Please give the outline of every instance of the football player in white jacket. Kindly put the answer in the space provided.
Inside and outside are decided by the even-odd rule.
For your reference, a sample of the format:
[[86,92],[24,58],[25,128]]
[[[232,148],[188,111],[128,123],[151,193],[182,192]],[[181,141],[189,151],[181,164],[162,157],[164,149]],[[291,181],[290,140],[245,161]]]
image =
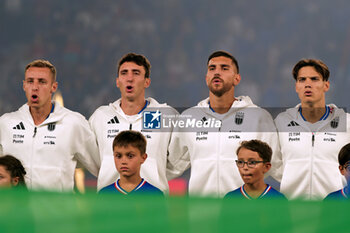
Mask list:
[[27,101],[18,111],[4,114],[0,119],[0,154],[11,154],[20,160],[24,166],[27,173],[25,177],[28,189],[58,191],[72,191],[74,184],[74,172],[78,161],[94,175],[97,176],[100,161],[95,137],[89,126],[87,120],[80,114],[69,110],[52,101],[52,95],[56,90],[58,85],[56,79],[56,69],[49,61],[41,60],[35,60],[27,65],[25,69],[25,78],[23,82],[23,88],[26,95]]
[[[269,144],[273,149],[273,151],[277,151],[278,143],[277,133],[271,115],[266,111],[254,105],[248,96],[243,96],[235,97],[234,92],[236,87],[241,81],[238,64],[235,58],[230,54],[224,51],[217,51],[210,55],[208,59],[207,66],[206,83],[209,88],[209,98],[202,101],[196,106],[185,111],[179,116],[177,125],[174,130],[169,148],[168,168],[167,173],[168,179],[174,178],[180,175],[191,166],[191,173],[189,183],[189,194],[192,195],[222,197],[227,193],[243,185],[243,181],[235,164],[237,157],[235,152],[241,141],[255,139],[259,139]],[[276,168],[273,161],[272,162],[272,168]]]
[[337,156],[340,149],[350,141],[349,119],[349,114],[345,113],[343,109],[339,109],[333,104],[326,105],[325,100],[325,96],[330,87],[329,78],[330,73],[328,68],[322,61],[314,59],[302,59],[293,67],[293,76],[296,82],[295,88],[301,102],[295,108],[291,108],[281,113],[276,117],[275,122],[278,130],[282,157],[280,158],[283,163],[283,173],[280,189],[289,199],[322,199],[330,193],[340,189],[344,186],[345,182],[338,170],[338,165]]
[[[149,87],[151,82],[150,75],[150,64],[147,58],[138,54],[130,53],[123,56],[118,64],[118,76],[116,79],[116,84],[119,89],[121,94],[121,98],[106,106],[102,106],[97,109],[89,119],[90,125],[96,135],[100,152],[101,166],[98,177],[98,181],[97,185],[99,190],[115,182],[120,177],[114,165],[113,150],[112,146],[114,137],[120,132],[124,130],[134,130],[139,131],[147,138],[147,150],[148,158],[141,168],[141,176],[150,183],[164,192],[168,192],[168,184],[166,176],[167,150],[171,134],[171,129],[165,130],[159,130],[160,120],[165,114],[177,115],[177,111],[165,104],[161,104],[152,98],[145,98],[145,89]],[[146,122],[149,116],[151,116],[150,120]]]

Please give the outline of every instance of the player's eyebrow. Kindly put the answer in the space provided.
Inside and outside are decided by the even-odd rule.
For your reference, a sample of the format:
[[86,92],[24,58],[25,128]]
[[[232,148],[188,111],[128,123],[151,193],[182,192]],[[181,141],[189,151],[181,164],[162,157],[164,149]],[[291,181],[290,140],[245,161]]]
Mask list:
[[313,78],[321,78],[318,76],[298,76],[297,79],[300,79],[304,78],[304,79],[308,78],[312,79]]
[[221,67],[224,68],[229,68],[231,66],[227,64],[221,64]]
[[[124,69],[120,70],[120,73],[125,73],[129,71],[128,69]],[[139,69],[133,69],[130,71],[135,72],[141,72],[141,70]]]

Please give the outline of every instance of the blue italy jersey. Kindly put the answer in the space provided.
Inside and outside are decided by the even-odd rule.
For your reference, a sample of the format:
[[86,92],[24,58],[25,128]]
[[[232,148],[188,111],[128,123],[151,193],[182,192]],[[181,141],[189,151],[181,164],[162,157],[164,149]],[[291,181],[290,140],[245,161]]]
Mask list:
[[[282,194],[273,188],[269,185],[267,185],[266,189],[262,193],[257,199],[268,199],[279,198],[286,199],[283,194]],[[253,199],[255,199],[248,195],[248,194],[244,189],[244,185],[239,188],[226,194],[225,197],[225,198],[234,197],[243,197],[250,200]]]
[[348,199],[348,186],[346,186],[346,187],[337,191],[330,193],[325,199],[325,200],[338,199],[343,200],[341,199],[345,200],[343,199]]
[[99,193],[115,193],[127,195],[132,194],[158,194],[156,195],[162,194],[163,196],[163,192],[143,179],[141,181],[132,191],[128,192],[123,189],[119,184],[119,180],[121,179],[119,179],[114,183],[109,185],[101,189]]

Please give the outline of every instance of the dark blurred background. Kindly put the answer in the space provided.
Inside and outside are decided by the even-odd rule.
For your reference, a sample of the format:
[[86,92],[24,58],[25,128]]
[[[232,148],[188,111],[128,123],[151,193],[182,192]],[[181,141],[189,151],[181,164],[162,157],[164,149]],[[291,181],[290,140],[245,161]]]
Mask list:
[[237,57],[240,65],[242,81],[236,90],[236,95],[249,95],[256,104],[265,107],[290,107],[298,103],[291,71],[295,63],[302,58],[317,58],[323,60],[331,70],[331,88],[326,102],[333,102],[342,107],[348,107],[350,80],[350,3],[346,0],[312,0],[308,1],[296,0],[234,0],[230,1],[188,0],[66,0],[55,1],[45,0],[0,0],[0,114],[17,109],[26,101],[22,86],[25,65],[35,59],[42,58],[50,60],[57,67],[59,87],[63,95],[66,107],[81,113],[88,118],[98,106],[109,103],[119,98],[119,92],[115,85],[116,69],[117,62],[122,55],[129,52],[141,53],[148,57],[152,65],[151,77],[152,83],[146,94],[175,107],[191,107],[209,94],[205,84],[206,62],[208,55],[216,50],[227,50]]

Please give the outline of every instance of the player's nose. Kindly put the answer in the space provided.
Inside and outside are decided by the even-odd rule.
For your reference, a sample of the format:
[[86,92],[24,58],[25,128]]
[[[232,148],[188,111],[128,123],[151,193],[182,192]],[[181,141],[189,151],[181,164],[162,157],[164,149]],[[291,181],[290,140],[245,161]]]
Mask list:
[[305,87],[308,86],[306,87],[311,87],[311,85],[312,81],[308,78],[306,79],[304,85],[305,83]]
[[35,90],[37,90],[39,86],[37,81],[34,81],[32,85],[32,89]]
[[126,77],[126,80],[130,82],[131,81],[134,79],[134,75],[130,72],[129,72]]

